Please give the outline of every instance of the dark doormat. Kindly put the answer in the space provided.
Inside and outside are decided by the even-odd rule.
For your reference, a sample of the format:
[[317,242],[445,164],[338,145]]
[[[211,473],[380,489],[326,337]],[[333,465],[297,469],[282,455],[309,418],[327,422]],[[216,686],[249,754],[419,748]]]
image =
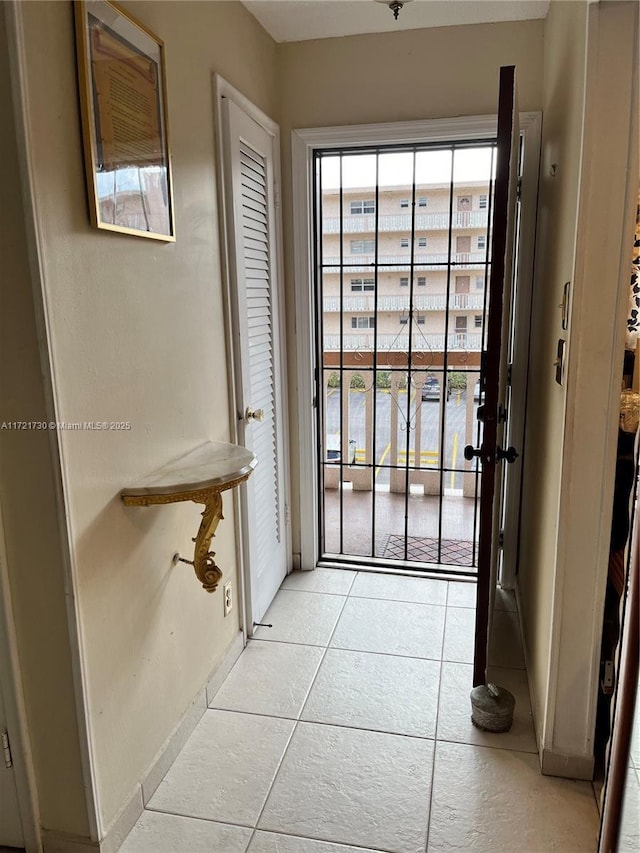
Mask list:
[[403,536],[391,534],[388,539],[384,552],[384,557],[397,560],[406,560],[421,562],[441,563],[446,565],[473,566],[473,541],[446,540],[441,540],[441,550],[439,556],[438,551],[439,540],[435,538],[415,537],[407,537],[407,554],[405,558],[405,540]]

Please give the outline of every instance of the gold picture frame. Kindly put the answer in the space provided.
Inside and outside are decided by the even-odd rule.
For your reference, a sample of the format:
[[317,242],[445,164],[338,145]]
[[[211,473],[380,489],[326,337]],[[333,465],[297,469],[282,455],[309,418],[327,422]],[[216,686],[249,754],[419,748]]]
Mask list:
[[164,42],[111,0],[75,0],[75,13],[78,71],[89,206],[92,223],[97,228],[170,242],[175,241],[172,176],[167,123]]

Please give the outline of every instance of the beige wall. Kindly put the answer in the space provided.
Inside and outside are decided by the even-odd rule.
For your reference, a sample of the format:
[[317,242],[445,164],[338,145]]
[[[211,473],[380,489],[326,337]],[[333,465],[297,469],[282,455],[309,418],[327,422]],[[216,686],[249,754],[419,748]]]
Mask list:
[[[54,477],[56,462],[47,431],[1,430],[0,435],[0,497],[6,540],[11,593],[28,726],[42,823],[72,833],[89,834],[74,699],[64,588],[63,560],[57,523]],[[3,117],[0,138],[0,229],[4,247],[0,285],[0,422],[25,421],[48,422],[50,414],[45,402],[46,388],[42,375],[28,255],[11,96],[8,45],[5,35],[5,4],[0,4],[0,112]]]
[[[133,2],[124,6],[166,41],[168,116],[172,139],[177,243],[170,244],[93,230],[88,222],[78,107],[71,3],[23,3],[31,154],[36,197],[58,419],[68,421],[131,421],[129,432],[68,432],[61,434],[74,571],[93,759],[103,829],[107,828],[238,631],[238,608],[224,620],[221,593],[205,594],[187,566],[170,567],[174,551],[191,556],[200,510],[193,504],[142,509],[124,508],[119,497],[120,488],[208,439],[227,440],[230,434],[215,178],[212,72],[219,72],[268,114],[277,114],[274,43],[239,3]],[[237,580],[233,509],[228,499],[214,549],[226,577]],[[53,800],[47,826],[86,834],[86,824]],[[55,695],[69,701],[62,674]],[[60,586],[52,598],[52,607],[63,604]],[[43,674],[43,697],[54,672]],[[49,726],[48,736],[54,741],[60,735]],[[73,811],[74,794],[65,808]]]
[[[278,47],[278,62],[281,97],[281,123],[283,154],[283,203],[290,371],[291,435],[297,435],[294,311],[292,221],[290,155],[290,131],[294,128],[400,121],[496,113],[499,66],[507,64],[517,64],[521,110],[538,110],[542,108],[543,21],[531,21],[405,31],[283,44]],[[291,469],[294,551],[300,550],[297,532],[297,460],[294,452]]]
[[552,638],[553,591],[556,572],[556,553],[565,405],[565,389],[555,383],[554,363],[558,338],[563,336],[559,308],[564,282],[573,280],[576,220],[580,170],[583,113],[587,11],[587,3],[553,2],[545,25],[543,131],[538,216],[538,238],[531,340],[531,352],[526,449],[523,478],[522,536],[519,583],[523,606],[523,620],[539,741],[544,741],[544,711],[548,698],[549,661]]
[[[637,93],[631,93],[632,81],[637,78],[637,11],[632,3],[552,3],[545,27],[544,111],[536,273],[523,496],[520,584],[524,628],[538,737],[544,772],[591,774],[601,625],[609,541],[616,430],[617,394],[621,378],[624,308],[620,294],[628,279],[628,270],[618,271],[624,243],[623,225],[625,206],[633,207],[634,195],[624,199],[630,178],[634,193],[637,186],[637,134],[630,131],[634,112],[637,129]],[[554,382],[557,339],[568,339],[564,388]],[[571,282],[570,332],[562,332],[559,306],[564,282]],[[635,139],[636,157],[631,156],[630,139]]]

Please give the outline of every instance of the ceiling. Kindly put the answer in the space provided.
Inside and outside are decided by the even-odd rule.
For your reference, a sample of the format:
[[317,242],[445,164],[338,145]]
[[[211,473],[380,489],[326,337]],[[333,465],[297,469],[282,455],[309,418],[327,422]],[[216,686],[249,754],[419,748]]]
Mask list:
[[405,4],[396,21],[386,3],[375,0],[242,0],[245,6],[278,43],[378,32],[389,32],[399,30],[546,18],[550,0],[411,0]]

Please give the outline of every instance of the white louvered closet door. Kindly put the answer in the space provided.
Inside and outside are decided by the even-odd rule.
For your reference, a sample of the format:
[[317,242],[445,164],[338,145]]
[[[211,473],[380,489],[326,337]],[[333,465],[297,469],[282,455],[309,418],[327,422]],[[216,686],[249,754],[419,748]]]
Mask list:
[[235,301],[234,319],[236,352],[234,356],[239,425],[239,441],[254,452],[258,461],[255,471],[243,488],[243,526],[250,604],[250,622],[247,633],[252,634],[252,623],[261,620],[286,574],[288,557],[285,500],[284,453],[283,368],[279,335],[280,330],[275,227],[273,137],[229,99],[225,99],[228,122],[227,154],[231,162],[232,245],[230,270]]

